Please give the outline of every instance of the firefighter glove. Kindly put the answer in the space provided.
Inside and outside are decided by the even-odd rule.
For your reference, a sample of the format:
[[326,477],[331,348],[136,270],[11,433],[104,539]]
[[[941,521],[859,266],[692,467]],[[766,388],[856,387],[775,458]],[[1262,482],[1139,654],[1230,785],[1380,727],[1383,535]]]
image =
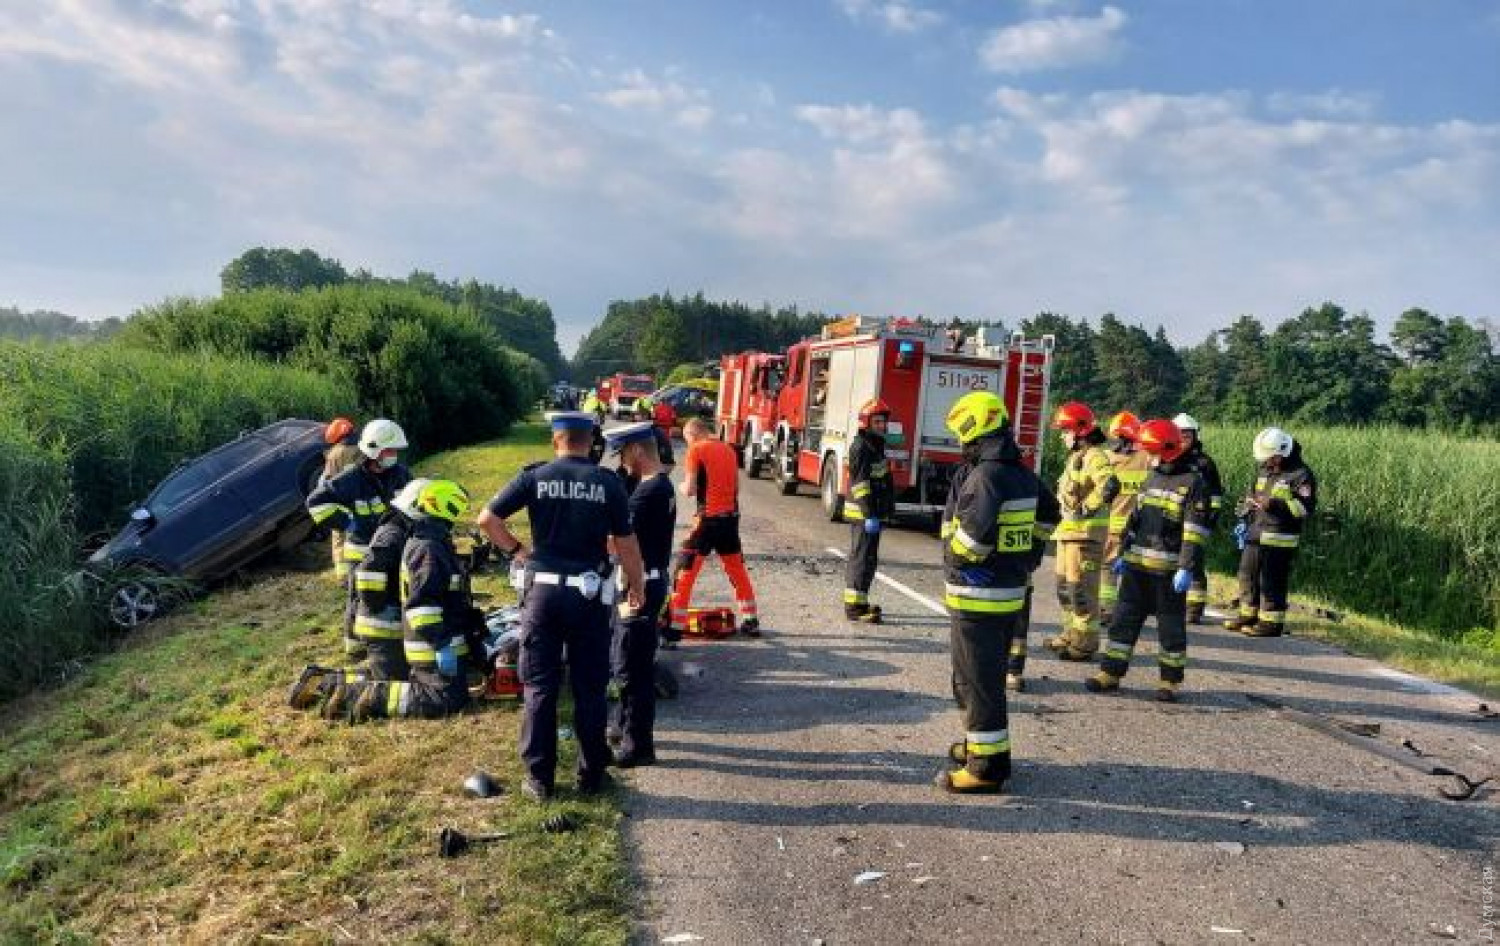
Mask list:
[[1125,558],[1122,556],[1113,560],[1110,565],[1110,570],[1114,576],[1120,576],[1124,574],[1126,567]]
[[960,574],[966,584],[972,587],[981,587],[990,585],[994,580],[994,576],[988,569],[972,567],[961,570]]
[[452,643],[436,651],[436,664],[439,674],[449,678],[457,676],[459,671],[458,655]]
[[1245,549],[1248,539],[1248,535],[1249,529],[1246,523],[1242,522],[1237,524],[1233,532],[1234,539],[1236,546],[1240,551]]
[[1174,574],[1172,581],[1172,587],[1175,593],[1182,594],[1187,592],[1191,584],[1192,578],[1192,572],[1188,569],[1178,569]]
[[871,517],[865,519],[863,524],[865,533],[873,535],[877,534],[881,531],[882,525],[880,520],[876,518]]

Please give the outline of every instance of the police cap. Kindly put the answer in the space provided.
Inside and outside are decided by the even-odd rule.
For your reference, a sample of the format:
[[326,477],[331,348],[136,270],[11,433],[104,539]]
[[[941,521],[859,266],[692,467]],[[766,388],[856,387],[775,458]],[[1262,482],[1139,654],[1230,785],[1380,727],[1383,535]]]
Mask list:
[[591,429],[596,424],[596,418],[591,412],[575,411],[554,411],[545,413],[544,416],[554,431],[585,430]]
[[654,437],[654,424],[648,421],[619,426],[605,433],[609,454],[619,454],[628,444],[651,441]]

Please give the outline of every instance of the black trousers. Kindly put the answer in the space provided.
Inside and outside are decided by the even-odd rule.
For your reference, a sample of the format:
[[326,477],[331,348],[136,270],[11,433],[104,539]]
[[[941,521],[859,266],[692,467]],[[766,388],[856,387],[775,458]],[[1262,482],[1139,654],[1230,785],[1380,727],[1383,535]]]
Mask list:
[[532,778],[550,789],[554,786],[557,757],[557,709],[566,650],[574,707],[574,729],[580,749],[578,776],[581,781],[597,779],[603,776],[610,759],[606,735],[608,706],[607,691],[610,674],[611,624],[609,607],[597,599],[586,599],[579,590],[563,585],[533,585],[526,590],[521,629],[521,645],[518,670],[524,689],[524,710],[519,743],[523,764]]
[[1155,615],[1159,645],[1158,661],[1160,677],[1165,681],[1179,683],[1184,679],[1187,652],[1186,595],[1172,590],[1172,573],[1156,574],[1128,566],[1121,579],[1120,592],[1101,664],[1104,671],[1116,677],[1123,677],[1128,670],[1131,656],[1147,617]]
[[1238,574],[1240,615],[1247,618],[1256,617],[1263,622],[1280,624],[1285,622],[1288,603],[1290,574],[1296,550],[1250,542],[1242,552]]
[[667,597],[666,578],[647,580],[645,588],[645,606],[638,612],[618,618],[614,634],[612,660],[614,675],[620,686],[617,724],[622,735],[621,750],[628,753],[654,753],[654,723],[656,707],[655,666],[660,614]]
[[[990,780],[1002,780],[1009,777],[1011,768],[1009,745],[1007,701],[1004,685],[1005,662],[1011,640],[1019,624],[1019,614],[992,615],[961,612],[953,612],[951,618],[952,687],[960,711],[970,748],[970,767],[976,776]],[[1004,750],[976,758],[972,752],[976,736],[992,739],[1003,739]]]
[[443,677],[433,666],[419,665],[412,668],[406,681],[367,679],[354,683],[349,699],[353,701],[361,700],[369,692],[370,716],[374,718],[406,718],[439,719],[461,712],[470,704],[467,683],[468,658],[460,658],[458,674],[452,677]]
[[844,601],[846,608],[868,605],[868,593],[877,571],[881,533],[867,533],[862,522],[851,523],[851,550],[846,565],[846,592]]
[[1027,657],[1027,642],[1032,609],[1033,586],[1029,576],[1024,606],[1017,619],[1015,628],[1007,647],[1006,674],[1020,676],[1024,674]]
[[405,655],[403,643],[400,639],[374,638],[362,638],[368,650],[368,675],[370,679],[403,681],[409,679],[410,671]]

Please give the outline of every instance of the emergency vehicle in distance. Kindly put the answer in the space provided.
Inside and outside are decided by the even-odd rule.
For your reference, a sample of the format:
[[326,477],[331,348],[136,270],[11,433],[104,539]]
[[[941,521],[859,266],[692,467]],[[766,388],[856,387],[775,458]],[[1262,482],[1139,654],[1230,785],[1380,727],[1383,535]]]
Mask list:
[[719,438],[735,447],[740,456],[741,464],[751,478],[758,477],[770,455],[777,423],[777,395],[782,383],[785,356],[758,352],[743,352],[723,355],[720,365],[720,378],[716,414]]
[[[793,495],[802,483],[819,487],[825,513],[835,522],[842,519],[846,452],[857,433],[859,406],[876,396],[892,407],[887,445],[900,517],[915,517],[935,527],[946,501],[952,472],[961,460],[961,450],[943,423],[954,401],[973,390],[989,390],[1000,394],[1010,413],[1017,441],[1031,469],[1040,470],[1055,338],[992,337],[987,329],[967,338],[909,320],[852,316],[826,325],[820,335],[789,347],[782,363],[765,362],[764,381],[778,381],[773,425],[726,400],[728,372],[736,367],[726,358],[726,382],[721,388],[721,431],[755,424],[755,439],[745,458],[762,457],[783,495]],[[756,355],[730,356],[753,365]]]
[[618,419],[633,416],[639,398],[651,394],[657,388],[654,379],[649,375],[637,375],[618,373],[605,381],[608,386],[608,395],[604,398],[609,414]]

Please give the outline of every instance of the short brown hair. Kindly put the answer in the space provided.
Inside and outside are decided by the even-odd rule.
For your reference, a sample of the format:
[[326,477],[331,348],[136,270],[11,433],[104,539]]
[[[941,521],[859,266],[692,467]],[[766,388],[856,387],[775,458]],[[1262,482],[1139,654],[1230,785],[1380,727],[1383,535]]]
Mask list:
[[684,424],[684,434],[691,432],[694,436],[703,437],[709,437],[713,436],[713,427],[709,422],[701,417],[693,417]]
[[592,448],[593,436],[592,430],[577,428],[567,428],[558,431],[564,443],[569,450],[578,450]]

